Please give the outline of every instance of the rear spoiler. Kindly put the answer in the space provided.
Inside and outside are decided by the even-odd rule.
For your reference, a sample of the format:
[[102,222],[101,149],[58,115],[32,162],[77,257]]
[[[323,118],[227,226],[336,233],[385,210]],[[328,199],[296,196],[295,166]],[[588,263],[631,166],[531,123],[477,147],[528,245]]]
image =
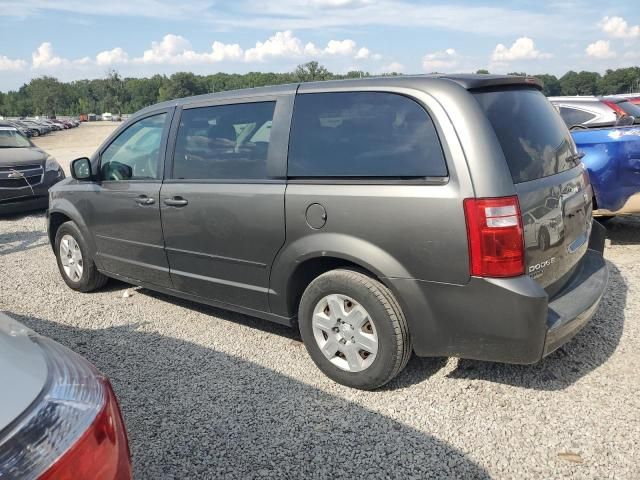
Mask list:
[[499,87],[520,86],[527,86],[542,90],[543,86],[541,81],[535,77],[523,76],[495,75],[445,75],[438,75],[438,77],[456,82],[467,90],[474,90],[487,89]]

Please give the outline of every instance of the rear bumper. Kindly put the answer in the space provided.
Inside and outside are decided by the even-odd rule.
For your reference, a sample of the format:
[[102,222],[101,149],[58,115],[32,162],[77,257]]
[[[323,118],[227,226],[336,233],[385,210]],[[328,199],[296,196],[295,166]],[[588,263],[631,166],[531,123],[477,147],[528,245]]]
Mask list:
[[543,357],[551,353],[574,337],[591,318],[595,312],[605,291],[608,280],[608,268],[602,254],[597,236],[602,236],[602,248],[604,247],[604,236],[601,231],[605,228],[598,225],[598,231],[594,232],[590,248],[583,258],[578,269],[569,283],[549,303],[547,321],[547,332],[544,346]]
[[592,317],[605,291],[608,279],[608,270],[602,255],[604,244],[604,228],[594,224],[590,246],[566,286],[551,299],[539,284],[527,276],[507,279],[492,279],[472,277],[467,285],[453,285],[407,279],[387,279],[399,299],[408,321],[415,353],[419,356],[452,356],[481,360],[523,364],[535,363],[571,339]]

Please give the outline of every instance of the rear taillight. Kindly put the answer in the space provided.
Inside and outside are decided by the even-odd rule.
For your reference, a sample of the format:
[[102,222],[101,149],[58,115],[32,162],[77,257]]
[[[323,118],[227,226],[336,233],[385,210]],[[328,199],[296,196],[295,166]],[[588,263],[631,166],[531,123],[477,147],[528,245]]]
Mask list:
[[5,474],[10,478],[69,479],[88,478],[102,480],[129,480],[131,476],[131,464],[126,434],[117,402],[108,380],[96,371],[94,367],[81,357],[49,339],[33,335],[31,339],[41,347],[46,361],[48,376],[47,382],[40,395],[29,408],[0,438],[0,479]]
[[464,208],[467,227],[471,275],[485,277],[512,277],[524,274],[524,245],[522,219],[517,196],[496,198],[472,198],[464,200]]
[[625,116],[626,112],[619,106],[614,102],[613,101],[605,100],[601,100],[604,104],[611,108],[615,112],[617,116]]

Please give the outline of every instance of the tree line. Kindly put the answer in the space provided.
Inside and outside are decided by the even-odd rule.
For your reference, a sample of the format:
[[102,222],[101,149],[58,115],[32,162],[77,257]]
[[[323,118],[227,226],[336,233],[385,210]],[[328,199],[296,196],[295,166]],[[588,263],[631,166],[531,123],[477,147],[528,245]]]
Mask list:
[[[217,73],[209,75],[198,75],[188,72],[181,72],[170,75],[157,75],[147,78],[124,78],[114,69],[101,79],[60,82],[56,78],[45,76],[33,79],[15,91],[0,94],[0,116],[73,115],[108,112],[117,113],[132,113],[144,107],[160,102],[177,98],[214,92],[271,85],[321,80],[371,77],[370,72],[354,71],[343,74],[334,74],[314,60],[298,67],[292,73],[278,73],[251,72],[244,74]],[[640,66],[606,71],[604,75],[594,72],[583,71],[579,72],[570,71],[559,78],[553,75],[545,74],[534,75],[543,82],[545,96],[568,95],[605,95],[640,91]],[[526,75],[526,72],[511,72],[517,75]],[[485,70],[478,70],[477,73],[490,73]]]

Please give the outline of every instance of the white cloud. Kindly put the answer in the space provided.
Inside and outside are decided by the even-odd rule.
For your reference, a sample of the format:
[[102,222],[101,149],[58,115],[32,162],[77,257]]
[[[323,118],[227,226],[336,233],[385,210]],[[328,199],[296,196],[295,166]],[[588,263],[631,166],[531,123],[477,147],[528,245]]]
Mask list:
[[118,47],[111,50],[99,52],[96,56],[96,64],[101,66],[108,65],[123,64],[128,63],[129,59],[128,53],[121,48]]
[[330,40],[327,45],[323,52],[324,54],[329,55],[343,55],[341,56],[353,55],[356,49],[356,43],[352,40],[346,39],[341,41],[335,40]]
[[197,52],[193,50],[190,42],[182,36],[171,34],[166,34],[160,42],[152,42],[151,49],[145,50],[142,56],[133,60],[134,63],[143,64],[172,65],[199,64],[213,63],[230,60],[235,61],[242,59],[243,51],[238,44],[225,44],[216,40],[211,46],[210,51],[201,52]]
[[585,50],[586,54],[591,57],[602,59],[608,58],[612,58],[616,56],[616,52],[615,52],[610,49],[610,41],[599,40],[588,45]]
[[11,59],[6,56],[0,56],[0,71],[18,71],[22,70],[27,66],[27,62],[21,59]]
[[459,61],[457,52],[451,48],[445,50],[427,54],[423,57],[422,62],[423,69],[428,72],[450,70],[454,68],[458,65]]
[[616,38],[631,39],[640,37],[640,25],[630,26],[628,24],[622,17],[614,16],[610,17],[606,15],[599,24],[603,32],[607,33],[610,36]]
[[357,52],[354,58],[357,59],[367,59],[371,56],[371,52],[368,48],[362,47]]
[[69,61],[54,54],[53,47],[50,42],[43,42],[32,55],[32,67],[36,69],[41,68],[54,68],[69,63]]
[[289,59],[319,57],[329,57],[352,56],[357,59],[364,59],[369,57],[371,53],[368,48],[363,47],[358,50],[356,42],[350,39],[338,40],[329,40],[325,48],[320,48],[311,42],[304,44],[299,38],[295,37],[292,31],[286,30],[287,31],[277,32],[264,42],[257,42],[255,47],[248,49],[244,52],[244,60],[247,62],[262,62],[274,58],[285,58]]
[[166,34],[160,42],[152,41],[151,49],[145,50],[142,57],[135,59],[136,62],[148,64],[170,64],[183,63],[183,56],[187,51],[191,51],[191,45],[188,40],[181,36],[172,34]]
[[[93,66],[126,65],[130,66],[157,65],[178,66],[187,65],[202,65],[220,62],[237,62],[248,63],[282,59],[289,60],[303,61],[315,58],[328,58],[351,57],[358,60],[369,59],[378,60],[382,57],[377,54],[372,54],[367,47],[359,47],[352,39],[336,40],[329,40],[325,47],[320,48],[309,42],[305,44],[289,30],[276,33],[263,42],[259,41],[251,48],[245,50],[238,44],[226,44],[215,40],[208,51],[196,51],[185,37],[174,34],[167,34],[159,41],[153,41],[150,48],[146,50],[138,57],[133,57],[121,47],[114,48],[97,53],[94,58],[84,57],[72,60],[57,55],[50,42],[43,42],[32,55],[32,68],[52,71],[54,73],[61,72],[66,69]],[[0,70],[18,70],[27,66],[25,60],[12,60],[6,57],[0,56]]]
[[528,37],[520,37],[513,43],[511,47],[507,47],[502,44],[498,44],[495,48],[491,58],[493,62],[508,62],[520,60],[524,60],[550,58],[550,54],[541,52],[536,49],[534,41]]
[[71,60],[56,55],[50,42],[44,42],[38,47],[36,51],[32,53],[32,61],[31,65],[32,69],[54,70],[54,71],[63,67],[82,67],[90,65],[94,62],[92,59],[86,56],[75,60]]
[[302,41],[293,35],[292,31],[288,30],[282,32],[278,32],[264,42],[257,41],[255,47],[245,51],[245,60],[249,62],[256,61],[264,61],[269,58],[280,57],[299,57],[307,50],[312,50],[316,48],[311,43],[304,47],[302,45]]
[[211,47],[211,52],[203,54],[204,58],[212,62],[218,62],[228,60],[240,60],[243,56],[243,51],[239,44],[225,44],[216,40]]
[[403,71],[405,67],[404,66],[404,65],[398,62],[392,62],[387,65],[383,66],[381,70],[383,74],[384,73],[399,73]]

